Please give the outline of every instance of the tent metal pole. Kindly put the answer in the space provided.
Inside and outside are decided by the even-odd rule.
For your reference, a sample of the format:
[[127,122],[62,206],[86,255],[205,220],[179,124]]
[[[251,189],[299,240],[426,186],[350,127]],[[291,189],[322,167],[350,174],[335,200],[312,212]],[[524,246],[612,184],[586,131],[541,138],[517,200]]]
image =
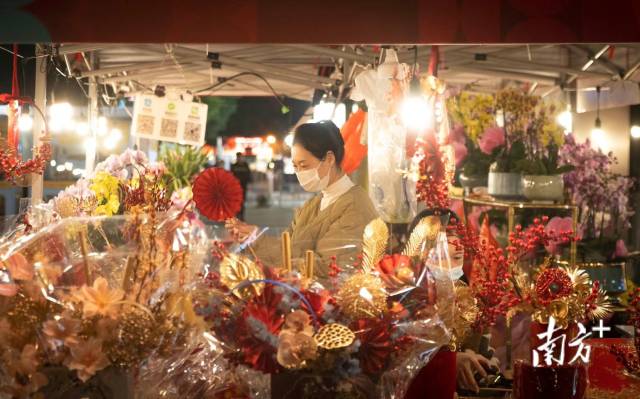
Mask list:
[[[46,74],[48,57],[36,57],[35,80],[35,90],[34,99],[35,105],[39,108],[46,114],[46,92],[47,78]],[[31,204],[36,205],[42,202],[44,191],[43,183],[44,177],[39,174],[31,174]],[[33,123],[33,144],[35,149],[42,144],[45,124],[45,121],[39,117],[35,117]],[[36,47],[36,56],[44,54],[44,48],[39,43]]]

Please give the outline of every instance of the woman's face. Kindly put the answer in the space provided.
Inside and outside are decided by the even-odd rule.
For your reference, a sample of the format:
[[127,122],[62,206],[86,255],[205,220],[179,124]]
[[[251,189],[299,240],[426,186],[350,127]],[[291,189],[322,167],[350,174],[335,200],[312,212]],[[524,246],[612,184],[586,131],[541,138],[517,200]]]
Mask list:
[[328,152],[324,161],[317,158],[300,144],[298,142],[292,146],[292,161],[295,172],[315,169],[318,168],[318,174],[320,178],[323,178],[329,174],[332,166],[334,157],[332,152]]
[[464,262],[464,248],[457,248],[453,243],[458,240],[458,236],[451,234],[447,234],[448,246],[448,251],[452,268],[462,267]]

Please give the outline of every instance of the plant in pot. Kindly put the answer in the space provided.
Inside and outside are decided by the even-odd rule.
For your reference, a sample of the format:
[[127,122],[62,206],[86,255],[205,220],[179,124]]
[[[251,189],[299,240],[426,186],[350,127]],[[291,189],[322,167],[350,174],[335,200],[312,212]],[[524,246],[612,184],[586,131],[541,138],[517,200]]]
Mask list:
[[572,200],[578,208],[579,215],[578,219],[583,235],[582,246],[597,250],[580,253],[582,260],[588,262],[599,262],[626,258],[627,252],[623,239],[631,226],[630,220],[634,212],[629,200],[629,194],[635,182],[632,178],[623,176],[614,172],[613,168],[617,161],[612,153],[604,154],[601,150],[592,148],[591,144],[588,139],[582,143],[578,143],[573,136],[569,135],[560,149],[559,156],[562,163],[574,165],[574,169],[564,175],[564,184]]
[[[555,172],[551,167],[554,161],[550,159],[551,155],[549,146],[560,145],[563,139],[563,131],[555,121],[556,106],[545,104],[540,97],[528,94],[522,90],[510,88],[501,91],[496,94],[496,113],[503,119],[504,141],[504,147],[498,155],[496,163],[492,165],[489,177],[489,194],[499,197],[520,197],[524,195],[521,176],[523,167],[544,173]],[[521,162],[528,160],[533,162]],[[543,160],[544,156],[549,159]]]
[[480,94],[463,91],[448,98],[447,103],[447,109],[449,113],[449,119],[454,123],[450,135],[450,140],[455,152],[457,172],[456,176],[460,185],[469,191],[475,187],[487,186],[489,167],[493,161],[494,157],[491,150],[484,152],[479,145],[480,139],[487,130],[495,126],[494,96],[487,94]]
[[567,164],[561,164],[558,155],[558,147],[554,142],[550,142],[544,150],[516,162],[516,168],[522,175],[522,187],[524,196],[530,200],[542,200],[551,201],[562,200],[564,195],[564,189],[563,174],[573,170],[575,166]]
[[512,143],[504,145],[497,149],[497,153],[495,162],[491,164],[489,171],[488,186],[488,191],[490,195],[501,198],[518,198],[522,196],[522,192],[521,175],[517,168],[517,162],[525,157],[525,149],[522,140],[517,140]]

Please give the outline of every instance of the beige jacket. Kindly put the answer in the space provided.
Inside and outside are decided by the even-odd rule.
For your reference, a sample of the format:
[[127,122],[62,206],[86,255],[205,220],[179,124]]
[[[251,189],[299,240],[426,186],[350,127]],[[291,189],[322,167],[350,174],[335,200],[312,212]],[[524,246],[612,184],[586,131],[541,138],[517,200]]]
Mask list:
[[[293,267],[302,261],[307,250],[314,250],[316,257],[314,275],[320,280],[326,279],[331,256],[336,256],[342,259],[355,258],[360,253],[363,231],[367,224],[378,216],[367,194],[360,186],[354,186],[325,209],[320,212],[320,204],[322,196],[318,195],[308,201],[300,208],[296,212],[292,223],[288,229],[291,235]],[[263,264],[279,268],[282,264],[280,237],[262,237],[254,244],[253,248]]]

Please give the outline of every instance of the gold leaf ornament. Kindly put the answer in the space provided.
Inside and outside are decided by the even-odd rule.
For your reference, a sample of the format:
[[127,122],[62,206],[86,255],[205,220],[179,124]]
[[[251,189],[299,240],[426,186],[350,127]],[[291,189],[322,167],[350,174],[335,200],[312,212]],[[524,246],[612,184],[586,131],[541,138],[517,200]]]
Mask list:
[[363,258],[362,265],[364,270],[368,273],[371,271],[384,255],[387,245],[389,237],[389,232],[386,224],[382,219],[378,218],[369,223],[365,228],[363,235]]
[[420,255],[424,241],[435,241],[442,227],[440,217],[433,215],[432,216],[428,216],[421,219],[412,232],[407,243],[404,248],[402,254],[412,257]]
[[332,350],[344,348],[350,346],[354,341],[356,337],[354,333],[347,327],[340,324],[333,323],[322,326],[315,335],[314,338],[318,347],[328,350]]
[[234,253],[227,255],[222,261],[220,267],[220,281],[226,286],[233,291],[234,294],[240,298],[246,299],[255,295],[259,295],[262,291],[264,286],[262,283],[249,285],[239,289],[233,289],[240,283],[250,280],[260,280],[264,279],[264,273],[257,264],[248,258]]

